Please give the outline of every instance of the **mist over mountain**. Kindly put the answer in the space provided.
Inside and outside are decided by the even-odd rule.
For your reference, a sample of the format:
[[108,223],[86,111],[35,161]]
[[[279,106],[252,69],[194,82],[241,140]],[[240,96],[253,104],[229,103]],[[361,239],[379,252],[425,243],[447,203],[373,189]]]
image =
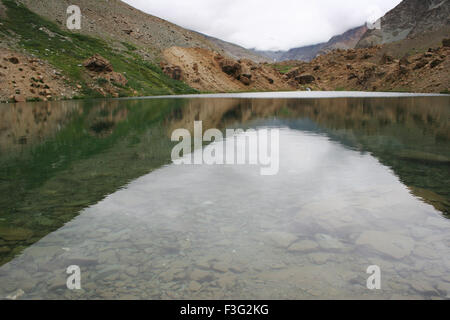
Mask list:
[[317,44],[303,47],[293,48],[287,51],[254,51],[257,53],[267,57],[274,61],[298,60],[309,61],[321,54],[325,54],[335,49],[349,49],[354,48],[361,38],[363,34],[367,31],[367,27],[364,25],[352,29],[340,35],[334,36],[327,42]]

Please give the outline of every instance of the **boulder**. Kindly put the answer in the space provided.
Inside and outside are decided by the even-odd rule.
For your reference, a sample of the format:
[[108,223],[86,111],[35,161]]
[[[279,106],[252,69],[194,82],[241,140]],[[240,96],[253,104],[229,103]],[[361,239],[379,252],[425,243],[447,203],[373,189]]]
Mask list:
[[386,64],[390,63],[394,61],[394,58],[391,56],[385,53],[382,57],[380,63],[382,64]]
[[303,85],[305,84],[309,84],[315,81],[315,77],[309,74],[304,74],[306,75],[301,75],[296,77],[295,80],[299,83]]
[[182,80],[183,76],[183,74],[182,69],[178,66],[166,66],[165,68],[164,66],[163,72],[171,78],[175,80]]
[[433,60],[430,64],[430,67],[433,68],[434,68],[443,62],[443,60],[437,59]]
[[95,54],[95,55],[91,57],[84,62],[84,67],[91,71],[98,72],[112,72],[113,70],[111,63],[108,60],[97,54]]
[[222,59],[219,63],[220,66],[223,72],[236,78],[236,79],[240,76],[242,69],[241,64],[233,60],[229,59]]
[[399,66],[400,65],[406,66],[411,64],[411,62],[409,61],[407,56],[405,56],[401,58],[399,62]]
[[286,78],[291,79],[293,79],[300,75],[302,71],[300,68],[296,68],[292,70],[285,74]]
[[242,74],[244,75],[240,75],[239,79],[243,84],[248,86],[249,84],[250,86],[251,81],[251,77],[253,77],[249,74]]
[[426,59],[422,58],[423,59],[419,59],[417,63],[415,65],[413,69],[415,70],[420,69],[424,67],[428,64],[428,61]]
[[350,53],[348,53],[345,58],[348,60],[355,60],[357,56],[357,54],[352,52]]
[[120,85],[125,86],[128,82],[128,81],[124,75],[120,73],[114,72],[113,72],[109,75],[109,79],[110,81]]
[[399,64],[398,69],[398,74],[401,75],[405,75],[409,72],[408,68],[404,65]]
[[8,61],[13,64],[17,64],[19,63],[19,59],[16,57],[12,57],[8,58]]

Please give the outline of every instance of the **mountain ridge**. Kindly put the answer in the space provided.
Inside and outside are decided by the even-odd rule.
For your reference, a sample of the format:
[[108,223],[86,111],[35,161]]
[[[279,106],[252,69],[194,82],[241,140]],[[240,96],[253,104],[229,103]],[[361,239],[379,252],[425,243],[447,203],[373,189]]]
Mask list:
[[67,17],[66,10],[69,5],[76,5],[80,7],[83,16],[81,29],[79,33],[104,39],[120,46],[120,42],[128,42],[138,47],[138,53],[145,59],[155,61],[159,60],[163,51],[173,46],[184,47],[198,47],[216,51],[234,58],[237,50],[239,58],[256,58],[264,60],[251,51],[232,43],[233,52],[227,52],[228,44],[218,38],[211,42],[211,37],[202,34],[182,27],[168,21],[139,10],[120,0],[99,1],[83,0],[48,0],[44,1],[28,0],[18,0],[32,11],[55,23],[64,29]]
[[368,30],[359,41],[356,48],[364,48],[376,45],[394,43],[402,40],[413,39],[427,33],[431,33],[442,30],[450,31],[450,0],[404,0],[397,6],[384,15],[381,19],[381,29]]
[[299,60],[304,61],[310,61],[319,55],[328,53],[335,49],[350,49],[354,48],[362,36],[367,30],[366,24],[353,28],[352,28],[341,34],[331,37],[329,41],[321,43],[305,46],[293,48],[286,51],[262,51],[254,50],[254,52],[265,56],[275,61]]

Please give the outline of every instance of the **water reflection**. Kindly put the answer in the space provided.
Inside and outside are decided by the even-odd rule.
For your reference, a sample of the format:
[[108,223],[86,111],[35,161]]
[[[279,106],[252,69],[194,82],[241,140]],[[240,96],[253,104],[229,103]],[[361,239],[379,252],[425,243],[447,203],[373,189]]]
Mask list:
[[[6,107],[1,114],[3,127],[0,133],[1,189],[2,195],[0,219],[0,252],[5,262],[49,233],[57,229],[0,269],[0,291],[6,295],[21,289],[27,298],[49,297],[82,298],[257,298],[374,297],[363,286],[366,266],[379,263],[387,273],[388,289],[375,297],[444,297],[449,266],[448,222],[435,209],[447,215],[449,207],[449,97],[422,97],[380,99],[184,99],[69,102]],[[194,120],[203,120],[203,129],[212,128],[278,126],[282,128],[280,174],[263,182],[256,169],[249,167],[164,167],[150,174],[145,174],[170,162],[170,132],[178,127],[191,128]],[[84,271],[84,291],[76,293],[64,291],[66,264],[81,264]]]

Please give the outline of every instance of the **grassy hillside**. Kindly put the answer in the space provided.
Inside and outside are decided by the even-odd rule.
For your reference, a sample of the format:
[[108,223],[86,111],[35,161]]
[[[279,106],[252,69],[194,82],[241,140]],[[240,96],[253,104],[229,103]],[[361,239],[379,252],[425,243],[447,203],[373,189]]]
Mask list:
[[124,43],[124,49],[111,48],[106,41],[73,32],[62,30],[55,24],[37,15],[24,6],[12,0],[1,0],[7,9],[5,15],[0,18],[0,38],[7,39],[15,39],[18,45],[28,53],[47,61],[56,68],[61,70],[73,85],[81,84],[83,97],[95,97],[101,95],[92,89],[86,71],[81,65],[88,58],[97,53],[109,60],[113,66],[114,71],[124,74],[129,82],[125,87],[117,85],[120,96],[131,96],[136,90],[138,95],[149,95],[195,93],[196,91],[181,81],[175,81],[164,74],[158,66],[144,60],[134,53],[135,49],[133,45]]

